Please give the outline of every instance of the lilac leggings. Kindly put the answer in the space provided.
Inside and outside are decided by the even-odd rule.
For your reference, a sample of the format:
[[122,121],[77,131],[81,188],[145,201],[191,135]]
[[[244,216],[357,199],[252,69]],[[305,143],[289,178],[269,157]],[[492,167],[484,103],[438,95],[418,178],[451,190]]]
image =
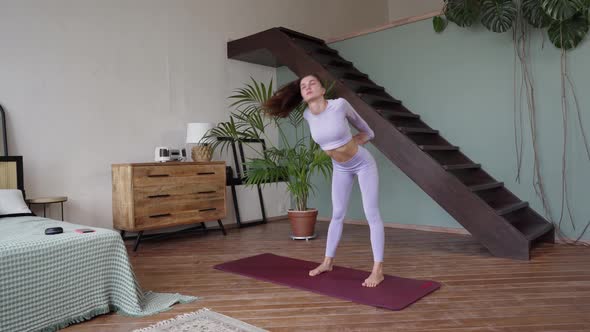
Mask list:
[[379,209],[378,202],[378,172],[376,163],[370,152],[360,145],[358,151],[351,159],[345,162],[337,162],[333,160],[332,197],[333,212],[328,232],[326,251],[326,257],[334,257],[342,232],[344,219],[347,211],[349,199],[355,175],[358,176],[359,184],[361,191],[364,211],[370,228],[370,236],[374,260],[376,262],[382,262],[384,249],[384,228]]

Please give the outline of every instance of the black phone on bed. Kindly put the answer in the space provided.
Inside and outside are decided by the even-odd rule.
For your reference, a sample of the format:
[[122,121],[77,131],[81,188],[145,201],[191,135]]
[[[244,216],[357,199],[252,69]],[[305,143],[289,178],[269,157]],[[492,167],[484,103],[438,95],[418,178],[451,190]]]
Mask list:
[[63,228],[61,227],[51,227],[53,228],[49,228],[45,229],[45,234],[48,235],[52,235],[59,234],[63,233]]

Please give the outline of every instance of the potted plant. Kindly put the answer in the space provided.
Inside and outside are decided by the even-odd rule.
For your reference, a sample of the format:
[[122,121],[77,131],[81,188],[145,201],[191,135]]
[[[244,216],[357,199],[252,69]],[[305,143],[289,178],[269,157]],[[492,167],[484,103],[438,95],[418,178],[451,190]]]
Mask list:
[[[203,139],[204,143],[209,144],[213,151],[220,149],[221,154],[228,149],[232,141],[239,142],[255,151],[256,157],[246,159],[245,183],[250,186],[255,185],[263,186],[274,183],[286,182],[287,190],[291,195],[295,207],[288,210],[288,215],[291,225],[293,239],[309,239],[315,237],[314,231],[318,212],[316,208],[309,208],[307,204],[309,196],[315,193],[315,187],[310,178],[315,174],[322,174],[325,178],[329,178],[332,168],[331,160],[311,138],[309,131],[304,123],[303,114],[306,105],[302,103],[286,118],[278,118],[267,116],[261,106],[272,96],[272,79],[267,86],[252,79],[252,83],[246,83],[244,87],[237,90],[228,98],[235,101],[229,107],[235,107],[235,111],[231,113],[229,121],[220,123],[208,132]],[[251,146],[251,142],[264,139],[268,147],[265,151],[260,151]],[[278,130],[279,142],[275,145],[269,137],[269,127]],[[232,138],[230,140],[217,138]]]

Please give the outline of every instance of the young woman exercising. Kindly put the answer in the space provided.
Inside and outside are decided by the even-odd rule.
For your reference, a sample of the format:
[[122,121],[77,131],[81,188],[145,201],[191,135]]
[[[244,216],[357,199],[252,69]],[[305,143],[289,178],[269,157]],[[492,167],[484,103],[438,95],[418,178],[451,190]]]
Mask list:
[[[313,140],[331,157],[333,165],[332,190],[332,217],[329,227],[324,262],[309,272],[310,277],[332,270],[336,250],[342,234],[343,224],[355,175],[357,176],[362,195],[363,208],[370,227],[370,236],[374,262],[372,273],[361,285],[373,288],[383,281],[384,226],[380,214],[378,202],[378,171],[374,157],[362,146],[374,137],[374,132],[345,99],[324,99],[326,91],[317,75],[308,75],[279,89],[264,105],[265,110],[272,116],[285,117],[304,100],[307,105],[303,115],[308,123]],[[359,129],[359,134],[352,136],[350,131],[349,122]]]

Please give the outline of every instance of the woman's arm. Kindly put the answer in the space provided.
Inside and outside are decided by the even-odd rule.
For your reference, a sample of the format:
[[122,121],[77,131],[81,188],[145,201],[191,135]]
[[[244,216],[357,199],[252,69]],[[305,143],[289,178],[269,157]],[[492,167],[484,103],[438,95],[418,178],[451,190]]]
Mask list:
[[[354,137],[361,137],[366,135],[366,138],[363,138],[364,142],[363,144],[370,140],[374,138],[375,136],[374,132],[356,111],[348,101],[342,98],[343,102],[343,106],[346,112],[346,116],[350,123],[351,123],[361,132]],[[358,138],[357,141],[358,143]]]

